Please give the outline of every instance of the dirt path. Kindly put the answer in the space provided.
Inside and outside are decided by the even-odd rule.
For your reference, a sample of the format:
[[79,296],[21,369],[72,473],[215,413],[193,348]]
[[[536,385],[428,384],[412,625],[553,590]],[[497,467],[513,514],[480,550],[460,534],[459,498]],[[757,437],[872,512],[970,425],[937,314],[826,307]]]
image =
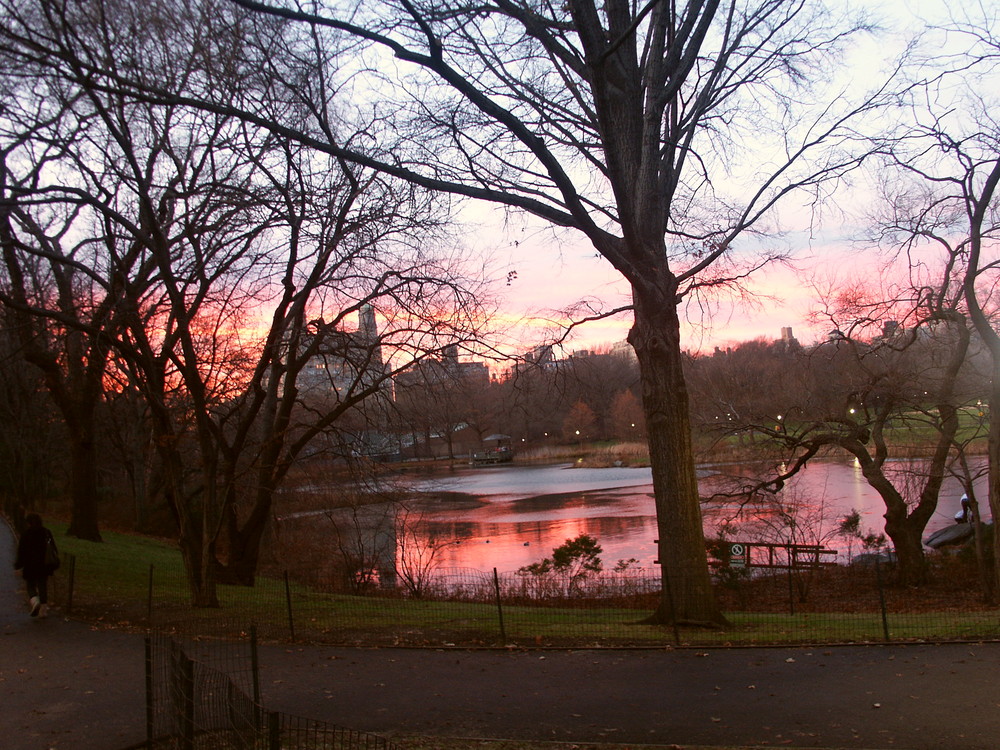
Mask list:
[[[534,652],[368,649],[267,645],[261,648],[263,698],[269,708],[387,735],[423,734],[447,736],[632,743],[783,746],[818,748],[961,748],[983,750],[1000,746],[1000,698],[994,685],[1000,670],[1000,644],[917,646],[676,651],[564,651]],[[30,620],[12,567],[11,538],[0,524],[0,746],[8,750],[119,750],[145,739],[142,636],[98,629],[57,617]]]

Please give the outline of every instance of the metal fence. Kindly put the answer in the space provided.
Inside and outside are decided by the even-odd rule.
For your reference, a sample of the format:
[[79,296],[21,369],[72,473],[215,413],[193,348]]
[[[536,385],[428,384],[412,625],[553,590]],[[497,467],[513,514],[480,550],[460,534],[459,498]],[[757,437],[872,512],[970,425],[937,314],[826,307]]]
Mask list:
[[152,634],[146,638],[147,748],[152,750],[291,750],[302,748],[313,750],[396,750],[386,738],[322,722],[268,710],[261,705],[256,664],[256,638],[215,644],[185,642],[164,634]]
[[150,570],[146,602],[115,602],[116,614],[110,617],[86,586],[86,561],[76,563],[75,584],[64,581],[61,589],[83,613],[175,634],[206,635],[238,639],[246,636],[247,623],[253,623],[263,639],[300,640],[337,645],[480,646],[690,646],[982,639],[1000,639],[1000,609],[984,603],[973,570],[957,561],[943,561],[934,571],[931,585],[914,589],[894,585],[892,565],[825,565],[803,570],[718,571],[717,594],[729,623],[724,628],[678,627],[648,622],[661,599],[661,580],[653,571],[643,570],[574,577],[554,575],[536,576],[464,570],[438,570],[423,582],[418,596],[406,588],[372,591],[365,595],[319,591],[284,576],[258,578],[254,587],[220,586],[218,609],[193,609]]

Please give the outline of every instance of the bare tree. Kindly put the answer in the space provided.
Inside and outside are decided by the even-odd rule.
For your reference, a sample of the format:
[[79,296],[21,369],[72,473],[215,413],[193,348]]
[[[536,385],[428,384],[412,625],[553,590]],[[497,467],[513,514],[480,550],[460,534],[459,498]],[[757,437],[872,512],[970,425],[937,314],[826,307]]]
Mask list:
[[105,389],[102,419],[102,444],[105,448],[112,476],[117,477],[116,497],[131,497],[133,527],[140,532],[169,536],[177,532],[169,516],[171,511],[163,494],[163,488],[149,416],[149,407],[136,386],[116,368],[114,359]]
[[[234,71],[268,71],[269,86],[256,89],[257,75],[241,76],[218,91],[199,79],[173,89],[147,84],[125,68],[109,71],[105,60],[74,41],[58,49],[33,32],[29,12],[9,6],[7,36],[23,38],[104,85],[159,103],[185,104],[241,118],[316,149],[438,191],[503,204],[582,234],[626,278],[632,289],[634,323],[629,337],[638,357],[653,472],[665,597],[654,619],[716,624],[725,622],[711,592],[700,513],[681,351],[681,311],[697,295],[735,284],[772,255],[737,252],[736,241],[762,223],[778,200],[797,188],[818,194],[860,161],[848,123],[873,102],[841,108],[842,97],[817,102],[813,96],[859,23],[834,17],[815,2],[693,0],[687,4],[574,1],[558,7],[506,0],[476,4],[436,2],[324,7],[308,14],[293,6],[237,0],[230,6],[204,5],[202,32],[194,42],[202,55],[230,63]],[[332,123],[347,116],[362,122],[365,136],[341,141]],[[766,154],[752,165],[738,163],[742,138],[752,138]],[[273,117],[261,101],[294,103],[294,117]],[[340,49],[351,49],[351,64],[327,65]],[[246,45],[246,29],[253,28],[264,42]],[[51,0],[36,0],[49,13],[61,12]],[[303,112],[315,127],[302,127]]]
[[396,510],[396,535],[398,551],[396,571],[400,582],[413,597],[420,598],[427,595],[430,591],[434,582],[434,576],[441,563],[441,558],[445,550],[459,543],[453,539],[441,539],[435,536],[433,529],[427,527],[419,512],[415,512],[404,504],[400,504]]
[[596,436],[597,417],[592,409],[583,401],[577,401],[568,411],[563,420],[561,432],[563,440],[567,442],[579,442],[595,440]]
[[[217,580],[252,583],[274,493],[296,460],[324,438],[333,446],[352,451],[338,425],[363,413],[375,419],[392,376],[410,361],[472,337],[479,323],[475,281],[461,275],[455,259],[424,246],[434,241],[440,213],[422,190],[339,160],[303,153],[299,147],[242,121],[214,113],[152,105],[104,88],[67,62],[77,44],[90,53],[163,85],[178,85],[173,76],[185,74],[202,81],[224,73],[225,60],[204,61],[195,55],[171,55],[185,34],[199,32],[195,19],[170,7],[156,9],[116,3],[88,8],[41,5],[17,8],[36,36],[60,47],[38,64],[65,87],[81,90],[108,138],[100,160],[109,171],[88,170],[83,157],[71,164],[97,187],[93,198],[71,183],[44,199],[94,209],[102,233],[81,233],[93,260],[86,263],[22,242],[5,241],[5,248],[63,271],[81,270],[115,292],[107,306],[119,316],[113,331],[13,299],[18,310],[96,335],[102,346],[114,348],[120,371],[144,398],[167,496],[175,513],[194,604],[215,606]],[[33,41],[22,38],[14,55],[34,60]],[[305,387],[304,371],[322,374],[311,382],[323,395]],[[31,184],[17,195],[27,200],[40,191]],[[84,150],[88,144],[69,139],[63,147]],[[271,99],[272,111],[285,111],[286,102]],[[346,325],[361,317],[353,332]]]
[[4,324],[0,331],[0,414],[4,428],[0,433],[0,489],[4,514],[20,529],[26,511],[40,508],[44,511],[46,500],[56,495],[63,474],[53,457],[58,456],[60,447],[65,442],[64,429],[59,422],[57,409],[47,396],[45,385],[40,373],[25,368],[20,348],[20,334],[11,328],[8,315],[3,315]]
[[488,368],[483,361],[460,361],[458,347],[449,347],[438,357],[422,359],[400,374],[395,381],[397,415],[413,438],[414,455],[422,455],[419,441],[424,440],[428,455],[434,455],[431,445],[432,440],[443,440],[448,459],[456,458],[455,438],[465,431],[467,447],[472,450],[482,447],[482,438],[496,430],[496,412],[492,396],[492,385]]
[[[81,319],[101,330],[110,308],[87,283],[86,272],[65,260],[79,261],[88,251],[70,238],[77,213],[71,209],[62,211],[41,206],[28,208],[23,194],[42,179],[42,172],[59,162],[64,144],[56,140],[63,129],[78,132],[83,126],[68,114],[69,105],[56,101],[49,110],[30,98],[30,87],[17,86],[4,118],[0,161],[0,233],[6,274],[2,297],[8,308],[24,359],[39,370],[68,427],[67,453],[72,467],[69,489],[73,501],[69,534],[100,542],[97,518],[96,446],[94,439],[94,412],[99,400],[108,344],[97,335],[87,336],[77,326]],[[56,310],[63,320],[44,323],[30,313],[36,309]],[[35,260],[27,264],[23,255],[26,248]],[[89,294],[90,300],[76,299]]]
[[[692,395],[694,420],[699,430],[706,434],[727,439],[735,434],[742,441],[745,436],[753,440],[753,434],[741,429],[749,424],[779,423],[789,407],[789,397],[800,398],[806,389],[799,364],[801,351],[789,351],[785,346],[758,339],[741,343],[725,350],[717,350],[712,354],[693,357],[688,366]],[[831,377],[830,382],[837,383],[840,377]]]
[[551,358],[541,363],[521,361],[516,363],[501,381],[499,385],[503,408],[499,423],[501,431],[512,436],[519,436],[533,443],[550,441],[558,435],[567,406],[564,402],[563,391],[555,384],[557,364]]
[[[908,112],[885,155],[887,207],[883,218],[884,244],[904,256],[918,275],[932,257],[943,269],[943,288],[961,288],[965,306],[963,310],[991,361],[988,399],[990,415],[1000,410],[1000,336],[995,327],[997,258],[995,252],[1000,234],[1000,215],[997,203],[997,185],[1000,181],[1000,123],[995,116],[997,63],[1000,41],[996,35],[996,19],[977,6],[955,10],[951,23],[927,31],[925,64],[905,101]],[[989,503],[994,519],[1000,514],[1000,420],[989,419]],[[998,525],[994,523],[994,546],[1000,541]],[[999,561],[993,575],[1000,573]]]
[[631,389],[627,388],[618,392],[612,401],[611,410],[612,430],[615,437],[621,440],[631,441],[642,440],[645,436],[644,419],[639,402]]
[[[587,426],[590,430],[589,438],[603,440],[609,438],[614,418],[613,407],[616,397],[623,389],[638,388],[638,369],[633,358],[619,353],[587,351],[572,355],[555,369],[554,378],[558,393],[567,407],[582,401],[588,406],[596,420],[595,424]],[[636,420],[633,413],[629,425]],[[631,429],[633,435],[640,434]]]
[[[352,152],[349,157],[436,189],[501,203],[582,233],[626,278],[632,287],[634,323],[629,339],[638,355],[653,472],[665,588],[668,593],[654,619],[722,623],[710,589],[692,453],[680,339],[680,310],[702,290],[734,283],[764,258],[737,264],[732,243],[757,224],[780,197],[796,187],[814,189],[858,163],[856,153],[814,156],[822,145],[851,136],[842,128],[851,112],[789,115],[796,102],[788,87],[819,72],[813,65],[827,59],[857,26],[838,24],[814,6],[768,2],[748,5],[693,2],[681,9],[672,5],[575,2],[557,9],[512,2],[478,5],[409,4],[340,17],[333,11],[310,16],[245,0],[237,0],[244,7],[353,36],[372,57],[368,74],[396,97],[397,105],[416,116],[388,160],[376,152]],[[714,191],[728,170],[724,153],[744,132],[762,136],[755,123],[735,116],[752,99],[788,139],[776,147],[774,172],[754,176],[744,197]],[[385,76],[377,60],[387,52],[427,85],[408,87],[410,78]],[[433,136],[439,153],[432,155],[410,138]],[[806,120],[801,131],[787,124],[793,117]],[[417,165],[430,160],[430,171]]]
[[[928,579],[921,536],[937,507],[941,486],[951,469],[959,427],[959,410],[974,394],[959,375],[969,362],[970,328],[959,308],[962,294],[953,287],[912,290],[916,309],[909,317],[911,327],[885,325],[885,309],[899,309],[901,302],[887,303],[852,292],[840,297],[839,305],[830,309],[837,334],[828,341],[785,359],[789,382],[804,382],[805,388],[771,394],[770,412],[728,423],[727,429],[750,429],[789,451],[776,476],[755,485],[751,492],[780,492],[789,479],[828,450],[843,451],[855,458],[867,483],[878,493],[885,506],[885,530],[895,546],[900,581],[907,585],[921,585]],[[918,461],[912,472],[902,471],[891,461],[906,455],[906,436],[909,429],[934,435],[930,455]],[[863,335],[873,327],[880,333],[868,339]],[[806,374],[796,379],[794,371]]]

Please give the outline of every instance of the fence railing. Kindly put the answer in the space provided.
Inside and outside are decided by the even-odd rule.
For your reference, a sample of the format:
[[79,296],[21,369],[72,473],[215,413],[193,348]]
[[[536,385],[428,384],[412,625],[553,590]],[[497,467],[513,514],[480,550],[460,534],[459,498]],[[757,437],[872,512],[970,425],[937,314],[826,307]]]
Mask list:
[[[263,639],[302,640],[338,645],[641,646],[858,642],[917,640],[1000,639],[1000,608],[985,604],[967,568],[936,570],[933,584],[916,589],[891,585],[893,570],[888,566],[832,566],[803,570],[754,571],[730,570],[717,576],[717,594],[730,625],[720,629],[674,627],[648,622],[661,600],[661,578],[649,569],[576,577],[486,573],[467,570],[440,570],[423,582],[418,598],[408,589],[379,590],[365,595],[317,591],[286,576],[259,577],[253,587],[219,586],[219,609],[194,609],[177,595],[177,586],[164,584],[155,568],[145,571],[149,583],[145,602],[114,603],[118,617],[126,623],[176,633],[241,637],[253,622]],[[75,607],[106,617],[100,592],[87,590],[86,560],[75,561],[73,579],[62,581],[62,595]]]
[[261,705],[256,664],[256,636],[241,640],[211,644],[184,642],[163,634],[153,634],[146,637],[146,679],[147,749],[152,750],[280,750],[284,748],[308,748],[312,750],[395,750],[394,745],[385,738],[331,724],[268,710]]

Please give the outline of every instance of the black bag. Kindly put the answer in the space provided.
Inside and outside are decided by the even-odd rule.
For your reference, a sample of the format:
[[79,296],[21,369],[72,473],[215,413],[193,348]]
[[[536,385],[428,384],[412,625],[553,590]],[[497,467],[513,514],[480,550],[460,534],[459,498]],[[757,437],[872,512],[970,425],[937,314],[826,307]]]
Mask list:
[[54,540],[50,534],[46,539],[45,554],[44,562],[47,569],[50,573],[58,569],[61,563]]

